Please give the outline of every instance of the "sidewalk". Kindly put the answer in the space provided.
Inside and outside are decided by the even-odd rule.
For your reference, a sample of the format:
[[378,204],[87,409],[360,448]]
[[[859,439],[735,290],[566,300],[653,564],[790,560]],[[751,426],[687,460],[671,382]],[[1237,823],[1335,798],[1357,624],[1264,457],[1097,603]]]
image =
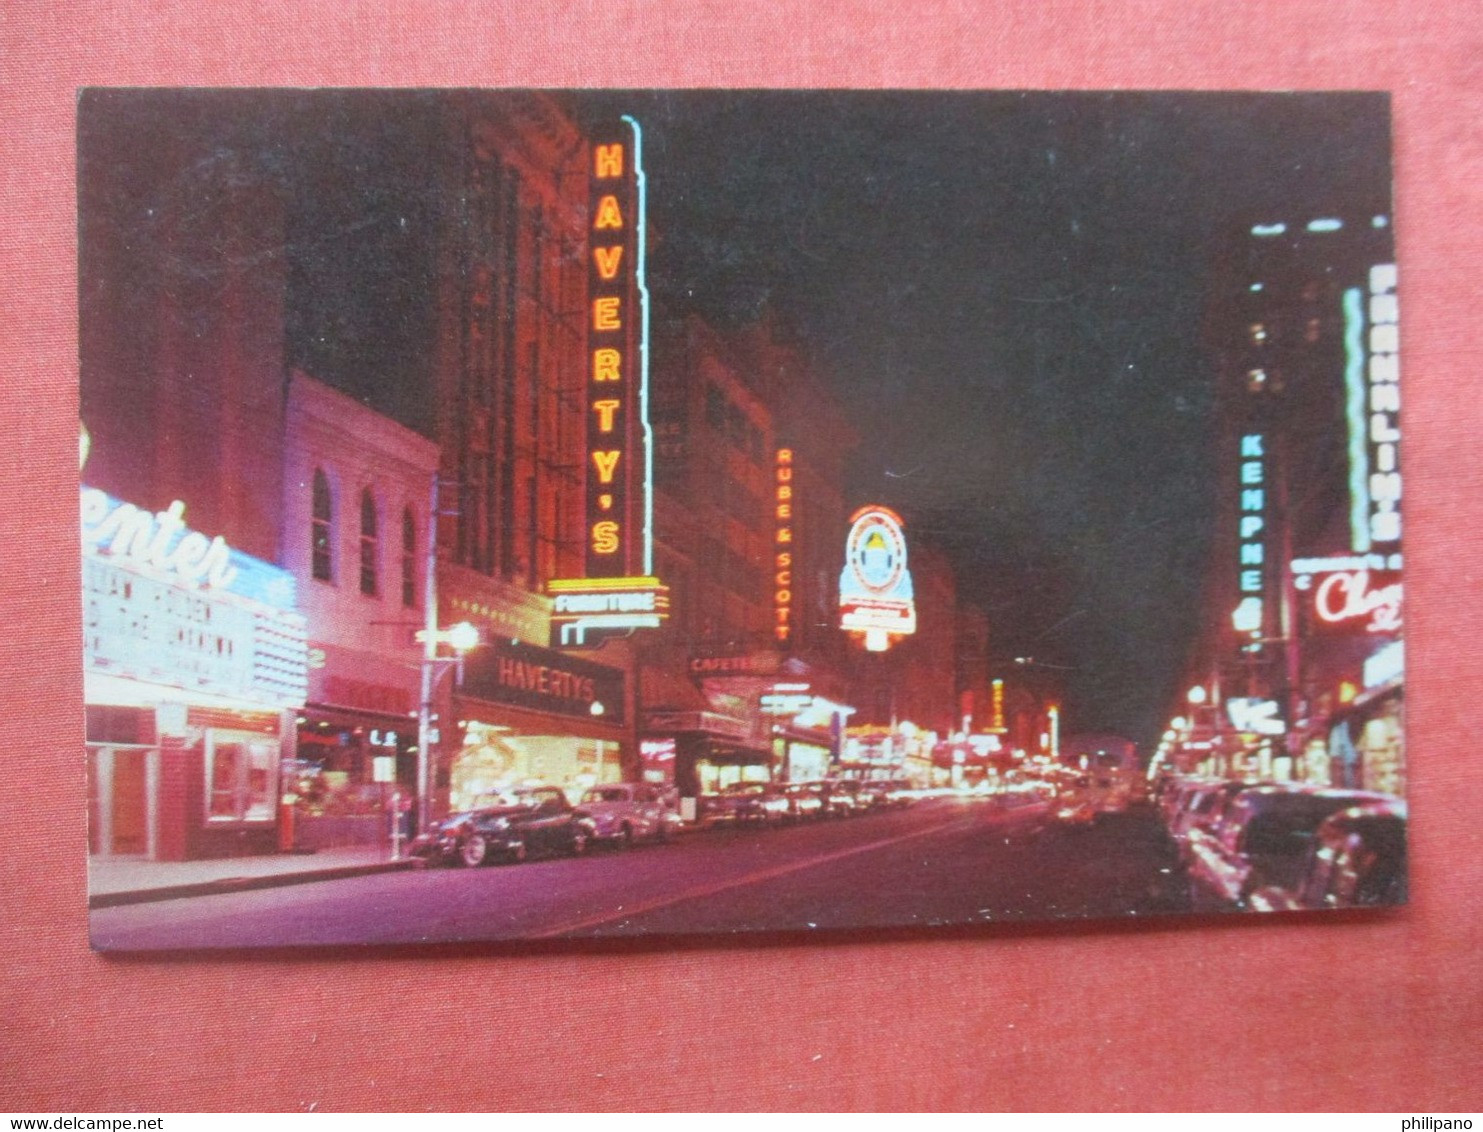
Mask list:
[[163,862],[124,858],[92,858],[89,862],[89,907],[96,908],[344,878],[414,868],[420,863],[407,859],[391,860],[388,846],[364,846],[324,850],[307,854],[292,853],[181,862]]

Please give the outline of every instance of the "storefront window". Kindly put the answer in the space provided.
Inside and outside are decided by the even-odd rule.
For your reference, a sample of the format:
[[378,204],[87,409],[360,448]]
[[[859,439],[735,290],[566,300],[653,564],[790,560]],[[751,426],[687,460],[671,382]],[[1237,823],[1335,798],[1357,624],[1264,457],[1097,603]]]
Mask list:
[[520,734],[507,727],[468,721],[463,746],[452,762],[450,773],[450,809],[456,811],[477,806],[483,798],[537,785],[552,785],[561,788],[574,801],[594,785],[622,781],[622,746],[618,741],[561,735]]
[[207,782],[207,816],[210,821],[261,821],[273,818],[273,786],[276,746],[273,742],[256,736],[248,737],[212,731],[208,735],[206,758]]

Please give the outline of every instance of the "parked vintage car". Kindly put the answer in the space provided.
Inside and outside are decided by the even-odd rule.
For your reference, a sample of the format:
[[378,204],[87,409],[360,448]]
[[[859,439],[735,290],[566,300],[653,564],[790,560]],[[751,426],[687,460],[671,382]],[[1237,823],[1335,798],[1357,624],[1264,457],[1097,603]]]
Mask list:
[[909,806],[917,800],[917,793],[913,789],[910,782],[903,778],[885,779],[882,783],[886,798],[886,804],[892,808],[901,808]]
[[1189,835],[1189,870],[1191,901],[1198,910],[1231,910],[1242,908],[1255,890],[1267,886],[1293,888],[1297,883],[1319,827],[1332,814],[1364,803],[1389,801],[1388,796],[1356,791],[1275,785],[1254,787],[1237,794],[1219,825],[1211,830],[1196,828]]
[[1179,808],[1170,815],[1167,823],[1169,835],[1175,843],[1179,859],[1187,863],[1190,857],[1190,846],[1195,830],[1214,831],[1223,822],[1235,799],[1244,792],[1264,783],[1231,780],[1210,782],[1195,787],[1182,794]]
[[789,805],[789,817],[796,821],[812,819],[825,816],[825,799],[822,787],[818,783],[805,782],[787,784],[781,790]]
[[1356,806],[1331,815],[1318,828],[1314,844],[1301,874],[1291,888],[1269,885],[1255,889],[1247,904],[1254,911],[1281,911],[1360,907],[1403,904],[1408,899],[1407,828],[1407,806],[1399,799]]
[[701,818],[712,821],[729,821],[739,824],[751,822],[762,824],[780,823],[788,816],[789,802],[777,786],[769,782],[749,782],[733,783],[718,793],[702,795],[699,810]]
[[458,863],[471,868],[500,860],[519,863],[529,855],[545,852],[563,852],[578,856],[586,851],[597,833],[592,819],[578,812],[558,787],[537,787],[491,796],[476,807],[450,816],[410,843],[409,853],[436,863]]
[[591,819],[596,840],[626,847],[642,840],[666,841],[681,828],[683,823],[679,812],[666,798],[661,790],[647,783],[616,783],[592,787],[585,792],[577,806],[579,814]]
[[823,804],[823,816],[840,817],[850,816],[863,812],[858,795],[847,783],[841,780],[831,779],[817,783]]

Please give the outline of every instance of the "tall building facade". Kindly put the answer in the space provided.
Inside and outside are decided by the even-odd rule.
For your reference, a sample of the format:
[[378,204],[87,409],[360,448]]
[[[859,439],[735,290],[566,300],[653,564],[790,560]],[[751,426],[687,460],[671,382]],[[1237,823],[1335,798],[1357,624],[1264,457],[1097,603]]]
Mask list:
[[257,151],[219,92],[88,91],[79,104],[80,391],[83,429],[82,522],[85,693],[91,849],[95,854],[173,860],[272,851],[280,846],[280,768],[294,754],[295,718],[307,695],[307,627],[292,574],[281,567],[285,201],[279,184],[253,173]]
[[1209,585],[1209,654],[1192,665],[1202,721],[1211,731],[1196,737],[1188,758],[1219,770],[1402,792],[1405,778],[1403,749],[1401,404],[1397,278],[1388,209],[1381,205],[1322,215],[1260,218],[1233,233],[1221,259],[1208,325],[1219,388],[1218,523]]
[[[632,269],[641,247],[633,185],[637,155],[628,130],[615,142],[611,123],[583,125],[555,95],[466,92],[445,103],[443,165],[437,176],[447,201],[438,232],[435,331],[431,383],[442,462],[438,530],[438,623],[471,622],[489,644],[467,658],[463,683],[439,694],[437,714],[451,725],[434,728],[440,741],[434,787],[438,807],[465,808],[487,793],[533,782],[555,783],[572,791],[638,773],[633,650],[617,640],[573,654],[554,646],[552,582],[622,574],[638,564],[629,535],[642,524],[642,442],[632,410],[640,370]],[[622,562],[608,569],[604,533],[617,533],[614,558]]]
[[[433,812],[530,780],[570,789],[638,773],[633,648],[618,640],[577,653],[553,647],[552,581],[590,577],[598,534],[645,527],[642,422],[632,411],[641,377],[634,263],[642,258],[634,149],[618,158],[611,123],[584,124],[555,96],[457,92],[411,99],[412,125],[400,132],[381,129],[373,94],[297,92],[89,92],[80,115],[82,406],[88,432],[92,573],[89,731],[98,851],[174,857],[271,850],[292,841],[285,806],[330,782],[339,796],[381,784],[403,787],[414,753],[430,757]],[[180,629],[191,649],[164,652],[180,672],[155,672],[122,592],[145,592],[119,579],[118,568],[147,571],[176,618],[234,626],[235,636]],[[450,656],[401,655],[414,621],[437,631],[467,620],[484,642],[457,667]],[[166,576],[150,556],[180,564],[182,545],[198,572]],[[201,674],[213,639],[235,659]],[[429,709],[420,713],[419,664],[432,677]],[[353,241],[323,226],[333,216],[352,224]],[[423,714],[431,752],[411,745]],[[369,308],[391,312],[389,327],[365,316]],[[309,356],[316,379],[290,374]]]
[[645,746],[655,766],[670,767],[683,797],[747,778],[821,778],[836,767],[850,692],[843,636],[837,628],[837,579],[846,521],[842,466],[856,440],[840,409],[823,389],[811,359],[771,319],[724,334],[693,315],[668,321],[655,341],[656,562],[671,591],[674,614],[666,631],[653,640],[644,677]]
[[416,631],[424,625],[431,483],[439,462],[436,444],[300,371],[290,372],[283,449],[283,565],[294,574],[309,633],[309,676],[306,703],[297,716],[296,758],[284,774],[283,793],[293,804],[292,842],[302,849],[385,840],[385,812],[416,791],[420,657]]

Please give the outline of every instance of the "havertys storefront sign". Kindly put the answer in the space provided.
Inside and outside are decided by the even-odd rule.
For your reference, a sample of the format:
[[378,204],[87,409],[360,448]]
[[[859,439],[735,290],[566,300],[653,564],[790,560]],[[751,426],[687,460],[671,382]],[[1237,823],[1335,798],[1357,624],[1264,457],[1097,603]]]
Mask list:
[[532,710],[620,725],[624,719],[625,678],[623,671],[570,656],[557,651],[510,640],[499,640],[476,650],[467,657],[461,695]]

